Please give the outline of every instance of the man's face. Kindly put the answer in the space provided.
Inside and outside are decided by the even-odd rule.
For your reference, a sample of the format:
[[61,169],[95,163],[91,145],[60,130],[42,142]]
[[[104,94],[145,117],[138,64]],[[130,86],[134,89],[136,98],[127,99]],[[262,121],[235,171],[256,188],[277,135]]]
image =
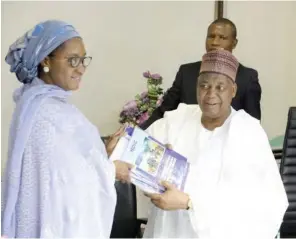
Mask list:
[[226,76],[220,74],[214,73],[205,73],[200,75],[198,80],[197,87],[197,101],[202,111],[204,116],[210,119],[217,119],[226,115],[229,110],[232,100],[236,93],[237,87],[235,83],[230,79]]
[[218,24],[213,24],[209,26],[206,39],[206,51],[209,52],[209,51],[222,49],[227,50],[231,52],[235,48],[237,43],[237,39],[235,39],[233,35],[233,31],[232,27],[228,24],[220,23],[216,23]]

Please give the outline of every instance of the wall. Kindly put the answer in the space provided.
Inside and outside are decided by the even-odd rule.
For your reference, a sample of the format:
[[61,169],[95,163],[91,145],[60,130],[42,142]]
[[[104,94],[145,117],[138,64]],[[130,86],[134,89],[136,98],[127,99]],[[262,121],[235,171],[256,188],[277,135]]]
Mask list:
[[260,83],[262,87],[262,124],[270,138],[283,134],[286,126],[288,110],[289,106],[296,106],[296,71],[294,70],[296,66],[295,56],[296,52],[295,44],[296,34],[296,14],[296,2],[256,1],[226,1],[226,17],[230,18],[237,24],[239,43],[235,53],[242,63],[258,70]]
[[[123,104],[135,95],[145,89],[145,81],[142,77],[142,72],[149,70],[162,74],[164,78],[164,89],[171,85],[180,64],[200,60],[204,50],[204,41],[207,27],[214,17],[214,4],[211,0],[204,2],[2,2],[2,42],[1,49],[2,105],[1,110],[2,144],[2,167],[4,167],[6,160],[8,130],[14,105],[11,96],[14,89],[19,85],[14,75],[9,72],[9,67],[4,61],[9,45],[18,37],[39,21],[56,18],[70,22],[77,27],[84,39],[89,55],[93,55],[93,60],[84,77],[81,89],[73,95],[73,101],[100,130],[103,135],[114,132],[118,126],[118,115]],[[270,138],[283,133],[285,128],[288,107],[296,104],[296,84],[295,61],[296,15],[292,15],[296,9],[296,2],[230,2],[225,3],[226,16],[232,19],[237,24],[239,42],[235,53],[242,63],[258,70],[261,84],[263,89],[262,102],[262,123]],[[147,204],[139,194],[139,216],[145,216]]]

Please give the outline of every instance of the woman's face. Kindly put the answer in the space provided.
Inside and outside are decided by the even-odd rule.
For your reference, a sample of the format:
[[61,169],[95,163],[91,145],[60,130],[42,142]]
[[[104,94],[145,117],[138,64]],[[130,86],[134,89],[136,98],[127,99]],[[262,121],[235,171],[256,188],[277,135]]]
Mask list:
[[42,67],[46,66],[49,68],[49,72],[42,74],[42,79],[47,83],[57,85],[65,90],[69,90],[73,91],[78,89],[83,75],[88,64],[90,63],[91,59],[90,57],[86,57],[86,51],[83,42],[81,38],[72,38],[64,43],[59,47],[42,62]]

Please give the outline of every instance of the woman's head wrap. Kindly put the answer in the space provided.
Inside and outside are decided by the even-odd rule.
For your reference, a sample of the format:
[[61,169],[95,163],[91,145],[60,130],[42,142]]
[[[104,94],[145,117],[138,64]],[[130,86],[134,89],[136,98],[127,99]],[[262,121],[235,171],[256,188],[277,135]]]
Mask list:
[[38,24],[32,29],[27,32],[10,46],[8,53],[5,60],[10,66],[10,71],[15,72],[17,77],[19,81],[25,84],[31,82],[37,76],[38,72],[38,66],[43,59],[47,56],[54,50],[63,43],[68,40],[75,37],[80,37],[80,36],[73,26],[67,23],[61,21],[55,20],[47,20],[49,21],[42,22]]

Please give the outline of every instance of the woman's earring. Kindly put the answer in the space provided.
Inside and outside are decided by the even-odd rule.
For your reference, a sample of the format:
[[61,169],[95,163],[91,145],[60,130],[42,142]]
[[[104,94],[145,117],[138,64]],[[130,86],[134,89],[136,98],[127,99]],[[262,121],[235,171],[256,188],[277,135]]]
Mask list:
[[46,73],[50,72],[49,71],[49,67],[45,66],[44,68],[43,66],[43,71]]

